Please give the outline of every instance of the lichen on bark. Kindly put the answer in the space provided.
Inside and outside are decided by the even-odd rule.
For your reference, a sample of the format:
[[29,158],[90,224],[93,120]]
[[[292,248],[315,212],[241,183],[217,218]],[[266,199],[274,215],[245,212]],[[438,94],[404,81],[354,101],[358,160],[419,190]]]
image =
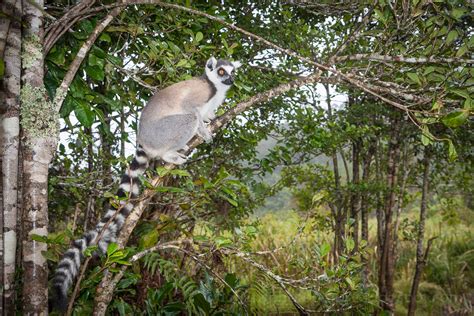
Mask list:
[[30,83],[25,83],[22,87],[20,97],[22,106],[21,107],[21,123],[23,130],[26,134],[28,140],[34,138],[56,138],[59,132],[59,115],[55,110],[52,102],[48,100],[45,88],[43,87],[33,87]]
[[22,60],[23,65],[21,66],[25,69],[29,69],[27,68],[34,66],[37,62],[43,58],[42,53],[42,46],[40,38],[36,35],[30,35],[24,38],[23,38]]

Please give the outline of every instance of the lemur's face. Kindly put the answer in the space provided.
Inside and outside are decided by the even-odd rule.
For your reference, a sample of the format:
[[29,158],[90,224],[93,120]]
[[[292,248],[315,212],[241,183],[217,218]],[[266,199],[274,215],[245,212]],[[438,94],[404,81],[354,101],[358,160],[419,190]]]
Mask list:
[[242,65],[240,62],[232,62],[225,60],[220,59],[216,60],[213,56],[206,62],[206,74],[210,81],[214,83],[217,86],[229,86],[233,84],[234,80],[235,70]]

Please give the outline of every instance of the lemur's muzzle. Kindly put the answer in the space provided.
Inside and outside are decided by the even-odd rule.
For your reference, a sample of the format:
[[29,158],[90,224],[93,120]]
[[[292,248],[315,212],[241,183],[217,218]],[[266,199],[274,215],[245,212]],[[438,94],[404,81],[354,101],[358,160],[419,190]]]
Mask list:
[[234,81],[234,76],[232,75],[230,75],[227,79],[222,82],[227,85],[232,85]]

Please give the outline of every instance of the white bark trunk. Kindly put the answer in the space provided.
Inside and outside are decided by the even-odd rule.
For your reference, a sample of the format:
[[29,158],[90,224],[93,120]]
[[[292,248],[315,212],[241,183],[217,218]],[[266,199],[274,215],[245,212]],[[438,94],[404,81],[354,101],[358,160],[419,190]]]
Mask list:
[[18,187],[19,147],[19,107],[21,64],[20,54],[21,34],[21,27],[19,18],[21,10],[21,1],[15,0],[6,0],[4,6],[8,7],[9,13],[19,19],[10,21],[5,43],[4,56],[5,70],[2,90],[4,103],[2,106],[5,111],[2,118],[0,127],[3,133],[2,154],[2,175],[3,203],[3,252],[4,312],[6,314],[14,314],[15,310],[15,294],[17,292],[14,286],[17,240]]
[[44,85],[44,70],[42,46],[43,30],[42,12],[38,9],[43,7],[43,0],[30,0],[24,2],[23,16],[25,28],[25,34],[22,38],[23,51],[28,53],[22,54],[22,65],[23,69],[21,93],[21,125],[24,137],[22,141],[23,165],[23,216],[22,220],[23,286],[23,315],[48,315],[48,272],[46,260],[41,253],[47,250],[47,244],[32,240],[32,234],[46,236],[48,232],[48,167],[56,148],[57,134],[57,115],[52,108],[52,104],[48,99]]

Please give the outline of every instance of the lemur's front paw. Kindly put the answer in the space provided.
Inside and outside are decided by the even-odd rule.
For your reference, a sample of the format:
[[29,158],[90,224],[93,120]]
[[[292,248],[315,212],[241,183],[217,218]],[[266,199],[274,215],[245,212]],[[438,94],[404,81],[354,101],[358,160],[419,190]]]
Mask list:
[[200,135],[204,140],[206,143],[210,143],[211,142],[213,137],[212,136],[212,132],[211,134],[210,130],[206,127],[200,131]]
[[216,117],[215,113],[211,112],[212,113],[208,113],[203,119],[204,122],[207,123],[211,122],[212,120],[216,118]]

